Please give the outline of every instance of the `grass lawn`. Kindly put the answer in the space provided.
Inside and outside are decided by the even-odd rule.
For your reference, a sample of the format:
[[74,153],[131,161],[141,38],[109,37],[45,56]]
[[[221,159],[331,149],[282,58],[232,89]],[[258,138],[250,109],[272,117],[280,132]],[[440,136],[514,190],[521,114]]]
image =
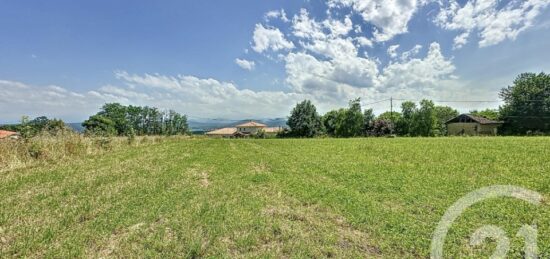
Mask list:
[[536,225],[538,232],[538,247],[541,257],[550,258],[550,138],[399,138],[279,140],[213,140],[207,139],[173,140],[55,164],[12,170],[0,174],[0,257],[24,256],[39,257],[171,257],[175,256],[196,257],[391,257],[424,258],[429,256],[431,239],[437,224],[447,209],[457,200],[473,190],[492,185],[516,185],[536,191],[544,196],[543,205],[537,206],[511,198],[497,198],[476,204],[459,217],[449,232],[444,248],[447,257],[475,257],[491,255],[497,243],[488,239],[482,246],[470,247],[470,235],[486,223],[498,226],[505,230],[510,240],[510,257],[522,257],[524,239],[515,235],[524,224]]

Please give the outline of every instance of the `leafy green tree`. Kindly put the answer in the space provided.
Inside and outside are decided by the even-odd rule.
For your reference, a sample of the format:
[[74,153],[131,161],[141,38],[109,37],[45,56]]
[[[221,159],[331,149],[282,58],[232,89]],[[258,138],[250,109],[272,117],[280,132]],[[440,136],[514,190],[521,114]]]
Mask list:
[[503,126],[503,131],[508,134],[524,134],[530,131],[548,133],[550,133],[550,74],[541,73],[537,74],[533,73],[522,73],[514,80],[513,85],[502,89],[499,95],[505,103],[500,109],[500,117],[506,122]]
[[372,126],[368,134],[370,136],[378,137],[385,136],[392,134],[393,130],[393,124],[390,120],[377,118],[372,124]]
[[[124,106],[117,103],[110,103],[104,105],[99,113],[93,116],[101,116],[100,120],[107,119],[114,124],[115,134],[120,136],[137,135],[166,135],[189,134],[189,129],[186,116],[178,113],[172,110],[166,111],[160,111],[156,108],[146,106],[142,107],[138,106]],[[98,122],[89,124],[90,130],[96,132],[103,129],[97,126],[96,124],[103,125],[95,117],[91,122]],[[104,133],[110,135],[110,131]],[[108,127],[104,130],[110,130]]]
[[373,124],[376,118],[372,109],[365,109],[363,115],[363,133],[365,136],[372,130]]
[[363,130],[364,120],[363,114],[361,110],[360,99],[359,98],[349,101],[349,109],[344,109],[343,113],[339,113],[335,131],[337,136],[342,137],[353,137],[362,135]]
[[386,120],[392,122],[396,122],[402,119],[402,117],[401,113],[395,111],[391,112],[390,111],[386,111],[386,112],[380,114],[377,118],[377,119]]
[[414,115],[413,118],[413,131],[411,135],[416,136],[435,136],[437,132],[437,120],[434,103],[430,100],[422,100],[420,103],[420,107]]
[[291,112],[291,114],[288,119],[287,124],[289,127],[293,136],[300,137],[313,137],[322,133],[322,125],[321,118],[318,114],[314,105],[309,100],[305,100],[295,106]]
[[415,103],[410,101],[406,101],[401,104],[401,108],[402,110],[400,119],[396,122],[396,128],[397,134],[405,136],[413,135],[414,123],[414,117],[417,111],[417,107]]
[[115,123],[110,119],[102,115],[97,114],[92,116],[87,120],[82,123],[82,124],[86,129],[86,133],[96,135],[109,136],[116,135],[117,131],[115,127]]
[[332,110],[328,112],[322,117],[322,122],[324,126],[325,132],[330,136],[335,136],[336,134],[336,129],[338,121],[339,111],[337,110]]
[[483,110],[473,110],[469,112],[471,114],[477,116],[483,117],[491,120],[495,120],[495,121],[499,120],[500,115],[498,109],[487,109]]
[[435,115],[437,119],[436,134],[437,135],[447,135],[447,128],[445,123],[449,120],[459,115],[458,111],[455,109],[448,106],[435,106]]
[[114,126],[118,135],[126,135],[127,131],[129,130],[130,126],[126,117],[127,111],[127,107],[124,106],[118,103],[108,103],[103,105],[103,106],[98,114],[110,120],[114,123]]

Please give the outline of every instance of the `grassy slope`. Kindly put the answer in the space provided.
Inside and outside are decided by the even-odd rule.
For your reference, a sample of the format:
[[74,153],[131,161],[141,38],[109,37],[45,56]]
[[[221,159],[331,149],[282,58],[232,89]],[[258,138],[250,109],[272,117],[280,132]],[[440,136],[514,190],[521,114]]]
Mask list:
[[242,140],[178,140],[81,159],[62,164],[7,171],[0,176],[0,257],[18,255],[41,256],[128,256],[136,254],[174,256],[325,256],[424,257],[428,255],[433,230],[447,208],[466,193],[481,187],[497,184],[514,184],[537,191],[545,196],[545,205],[536,207],[511,199],[496,199],[476,205],[459,218],[449,234],[445,248],[447,255],[474,256],[489,255],[495,245],[493,241],[473,250],[468,245],[469,237],[478,227],[490,223],[504,228],[511,239],[512,253],[519,257],[524,243],[514,235],[523,224],[537,224],[539,248],[543,256],[550,257],[550,213],[548,202],[550,194],[550,138],[463,138],[399,139]]

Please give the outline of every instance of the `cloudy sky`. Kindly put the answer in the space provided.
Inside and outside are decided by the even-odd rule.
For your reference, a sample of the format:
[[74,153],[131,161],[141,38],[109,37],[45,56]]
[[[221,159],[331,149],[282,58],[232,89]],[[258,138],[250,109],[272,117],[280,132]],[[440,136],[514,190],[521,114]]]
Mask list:
[[[58,117],[71,122],[82,121],[107,102],[154,106],[187,114],[192,118],[262,118],[286,116],[293,105],[304,99],[311,99],[322,112],[347,105],[348,100],[360,97],[364,106],[379,112],[389,109],[388,98],[414,101],[426,98],[467,111],[474,108],[499,107],[498,91],[509,84],[521,72],[550,72],[550,0],[335,0],[322,1],[308,0],[265,1],[251,0],[215,1],[165,1],[105,0],[83,1],[63,0],[41,1],[0,0],[0,123],[17,122],[22,115]],[[469,103],[447,101],[491,101]]]

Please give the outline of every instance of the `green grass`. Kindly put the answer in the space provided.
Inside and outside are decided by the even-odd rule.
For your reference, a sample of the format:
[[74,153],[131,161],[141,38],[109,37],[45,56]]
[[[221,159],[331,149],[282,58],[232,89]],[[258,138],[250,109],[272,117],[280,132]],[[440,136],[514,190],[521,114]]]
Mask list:
[[403,257],[412,258],[429,256],[432,233],[448,207],[465,194],[482,187],[499,184],[512,184],[536,191],[544,196],[543,206],[536,206],[507,197],[485,201],[470,208],[455,222],[446,239],[445,255],[449,257],[475,257],[491,255],[496,243],[488,240],[480,247],[473,248],[468,245],[471,234],[480,226],[491,224],[504,228],[511,241],[510,257],[522,257],[523,239],[514,236],[522,225],[530,224],[538,226],[538,245],[541,257],[550,258],[550,138],[439,138],[267,140],[235,140],[179,139],[51,164],[10,170],[0,173],[0,257],[24,256],[37,257],[177,257]]

